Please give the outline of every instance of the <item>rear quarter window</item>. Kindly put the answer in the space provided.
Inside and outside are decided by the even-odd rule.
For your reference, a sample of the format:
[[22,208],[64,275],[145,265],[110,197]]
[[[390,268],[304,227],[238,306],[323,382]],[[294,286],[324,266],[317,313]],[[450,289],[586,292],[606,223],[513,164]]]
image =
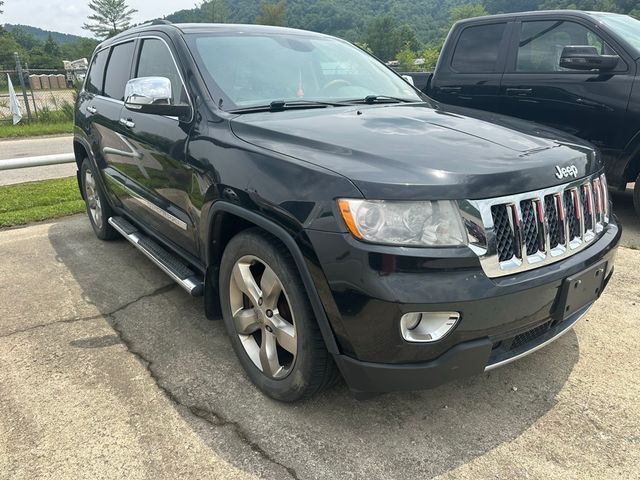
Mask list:
[[108,56],[109,50],[108,48],[100,51],[95,54],[91,65],[88,74],[85,87],[86,91],[93,94],[101,95],[103,86],[104,74],[106,63]]
[[497,64],[500,46],[506,27],[506,23],[497,23],[493,24],[481,25],[466,27],[462,32],[456,45],[451,64],[452,68],[458,72],[463,73],[489,73],[497,71]]

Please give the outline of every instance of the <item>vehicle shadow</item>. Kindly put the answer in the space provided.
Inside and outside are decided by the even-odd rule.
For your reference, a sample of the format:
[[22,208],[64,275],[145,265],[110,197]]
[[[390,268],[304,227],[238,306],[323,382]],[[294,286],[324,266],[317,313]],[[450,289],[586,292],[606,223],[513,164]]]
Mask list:
[[613,210],[623,227],[623,232],[621,242],[621,246],[638,249],[640,249],[640,216],[635,212],[633,204],[633,187],[628,187],[624,192],[616,191],[611,191],[611,196],[613,204]]
[[[231,348],[222,321],[209,321],[204,317],[201,299],[194,299],[177,287],[152,295],[132,279],[132,271],[154,276],[153,283],[157,285],[164,274],[149,268],[151,263],[141,255],[120,265],[118,256],[131,247],[123,241],[101,242],[95,238],[86,219],[78,217],[50,226],[49,238],[59,260],[82,288],[86,301],[96,305],[117,333],[117,337],[100,334],[94,338],[76,339],[70,343],[76,348],[97,349],[110,347],[121,342],[146,361],[154,379],[167,394],[185,420],[208,446],[232,465],[260,476],[266,475],[260,463],[266,460],[292,468],[298,478],[427,478],[448,472],[517,438],[554,407],[558,395],[579,358],[578,340],[573,330],[550,346],[518,362],[484,375],[455,382],[429,391],[386,394],[364,402],[356,401],[342,382],[312,399],[296,404],[282,404],[263,396],[249,381],[241,369]],[[221,430],[230,428],[252,453],[251,460],[238,454]],[[134,291],[140,299],[121,309],[117,299],[130,298]],[[79,250],[93,253],[91,263]],[[100,278],[95,276],[100,270],[106,273]]]

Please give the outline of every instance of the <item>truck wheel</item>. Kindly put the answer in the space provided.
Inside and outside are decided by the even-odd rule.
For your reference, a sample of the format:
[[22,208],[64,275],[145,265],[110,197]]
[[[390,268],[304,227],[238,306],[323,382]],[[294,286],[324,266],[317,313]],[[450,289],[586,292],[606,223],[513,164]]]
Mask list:
[[636,213],[640,216],[640,174],[639,174],[635,182],[635,186],[633,196],[634,205]]
[[116,238],[120,235],[108,222],[109,217],[113,216],[113,211],[108,203],[104,194],[101,189],[100,185],[96,179],[96,174],[89,160],[85,158],[81,167],[81,176],[83,192],[83,196],[85,200],[87,212],[91,225],[97,237],[103,240],[111,240]]
[[312,395],[333,383],[337,374],[337,369],[324,343],[295,264],[286,248],[259,231],[252,229],[239,234],[231,240],[224,251],[220,271],[220,294],[224,321],[233,348],[243,368],[254,384],[270,397],[281,401],[292,402]]

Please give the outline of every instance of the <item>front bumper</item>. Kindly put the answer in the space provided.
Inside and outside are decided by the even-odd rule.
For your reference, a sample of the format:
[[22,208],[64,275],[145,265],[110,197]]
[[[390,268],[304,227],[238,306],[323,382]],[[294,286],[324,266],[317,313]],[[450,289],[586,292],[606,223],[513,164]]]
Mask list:
[[[560,306],[562,287],[566,278],[586,270],[600,262],[606,262],[605,286],[612,274],[614,257],[621,233],[613,217],[604,234],[587,248],[560,262],[508,277],[489,279],[483,272],[476,257],[446,258],[452,252],[443,252],[443,258],[414,258],[393,254],[391,249],[359,244],[346,235],[317,232],[308,232],[326,280],[318,289],[341,349],[335,360],[350,388],[357,392],[380,392],[398,390],[430,388],[454,379],[476,374],[517,359],[548,344],[572,327],[586,312],[591,305],[586,305],[565,318]],[[462,318],[454,330],[444,338],[431,344],[409,343],[402,338],[399,326],[401,315],[413,311],[459,311]]]
[[498,354],[494,353],[493,344],[489,338],[485,338],[463,343],[455,346],[436,359],[428,362],[412,364],[385,364],[362,362],[340,354],[334,357],[339,368],[350,389],[356,393],[370,392],[374,393],[392,391],[415,390],[432,388],[456,379],[479,374],[512,362],[538,350],[559,338],[585,316],[592,305],[588,305],[530,342],[508,352]]

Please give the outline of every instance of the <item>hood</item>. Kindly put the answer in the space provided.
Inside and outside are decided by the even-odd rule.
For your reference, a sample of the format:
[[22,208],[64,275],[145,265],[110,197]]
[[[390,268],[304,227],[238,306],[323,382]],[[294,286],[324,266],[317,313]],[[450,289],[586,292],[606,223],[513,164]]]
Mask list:
[[[532,123],[475,110],[436,108],[420,104],[383,105],[344,107],[244,114],[231,119],[231,127],[236,136],[249,143],[326,168],[350,179],[360,190],[366,199],[480,199],[534,190],[564,183],[597,171],[602,167],[599,157],[589,145],[556,131]],[[564,171],[576,176],[557,178],[557,168],[572,167]]]

